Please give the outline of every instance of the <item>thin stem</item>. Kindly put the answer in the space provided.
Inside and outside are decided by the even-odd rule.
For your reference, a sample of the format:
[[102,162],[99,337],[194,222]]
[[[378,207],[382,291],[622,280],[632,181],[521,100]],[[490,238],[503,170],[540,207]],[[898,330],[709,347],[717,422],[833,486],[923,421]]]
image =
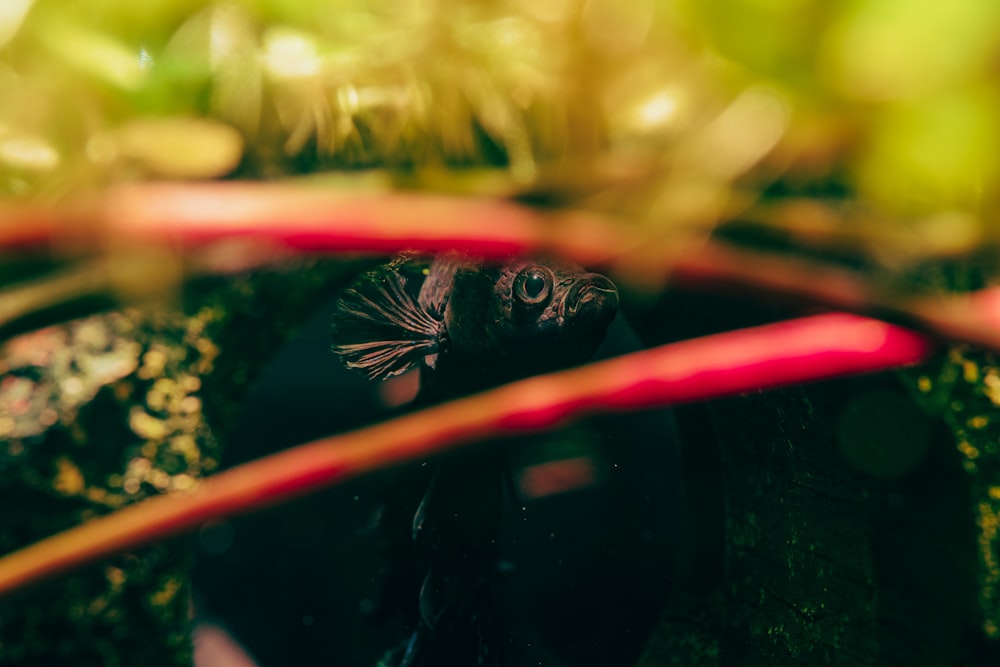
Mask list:
[[673,275],[678,283],[718,289],[735,289],[782,296],[806,303],[817,304],[888,319],[933,333],[944,339],[966,342],[1000,350],[1000,288],[988,288],[974,292],[927,296],[919,296],[883,293],[871,286],[855,273],[838,267],[773,253],[736,248],[723,243],[711,242],[677,260]]
[[36,312],[81,298],[100,295],[109,293],[111,289],[108,264],[106,260],[96,259],[83,264],[68,267],[56,273],[15,285],[0,292],[0,328]]
[[678,249],[675,237],[651,238],[608,216],[570,209],[547,213],[501,199],[382,192],[358,194],[294,182],[218,182],[210,183],[151,183],[116,186],[88,207],[81,205],[65,209],[35,210],[9,207],[0,211],[0,248],[11,249],[28,242],[93,243],[97,248],[110,237],[120,242],[193,245],[224,239],[269,242],[301,252],[367,252],[392,253],[405,249],[432,252],[453,247],[491,257],[528,252],[554,252],[587,266],[613,264],[646,283],[659,287],[668,280],[779,295],[898,321],[952,338],[1000,350],[1000,310],[995,293],[925,297],[884,293],[855,272],[810,260],[739,248],[712,241]]
[[932,342],[920,334],[876,320],[835,313],[710,336],[672,344],[554,374],[538,376],[356,431],[306,444],[212,476],[190,494],[155,497],[68,530],[0,559],[0,594],[116,552],[193,529],[204,522],[273,505],[378,468],[426,457],[480,438],[550,428],[570,418],[597,411],[634,410],[866,372],[919,362],[932,350]]
[[627,251],[628,241],[621,228],[606,217],[575,210],[545,213],[506,200],[402,193],[354,194],[297,184],[258,183],[162,184],[127,185],[109,191],[101,215],[109,234],[138,241],[201,243],[227,237],[262,237],[305,251],[361,251],[390,253],[405,249],[433,252],[457,247],[483,256],[503,256],[541,249],[555,250],[584,264],[603,264]]

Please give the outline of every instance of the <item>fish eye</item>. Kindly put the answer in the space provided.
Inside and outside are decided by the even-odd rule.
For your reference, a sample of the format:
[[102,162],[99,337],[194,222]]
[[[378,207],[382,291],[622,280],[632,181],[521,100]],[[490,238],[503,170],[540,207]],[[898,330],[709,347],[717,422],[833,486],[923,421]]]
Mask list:
[[547,301],[551,295],[553,280],[551,272],[542,267],[530,267],[521,271],[515,279],[513,286],[514,295],[522,302],[529,305],[537,305]]

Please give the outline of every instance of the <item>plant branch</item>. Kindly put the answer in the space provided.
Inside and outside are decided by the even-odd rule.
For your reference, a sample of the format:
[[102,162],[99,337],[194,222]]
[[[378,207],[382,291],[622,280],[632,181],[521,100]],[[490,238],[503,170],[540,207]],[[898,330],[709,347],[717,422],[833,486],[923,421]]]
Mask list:
[[885,369],[922,360],[933,348],[932,342],[920,334],[876,320],[834,313],[688,340],[557,373],[535,377],[388,421],[365,429],[316,441],[255,461],[205,479],[196,490],[188,494],[155,497],[68,530],[0,559],[0,594],[105,556],[192,529],[208,521],[270,506],[375,469],[427,457],[481,438],[551,428],[570,418],[593,412],[634,410]]
[[[225,239],[267,242],[302,252],[361,252],[394,253],[404,249],[432,252],[454,248],[490,257],[529,252],[554,252],[587,266],[611,264],[647,284],[659,286],[668,281],[776,295],[888,319],[955,339],[1000,349],[1000,292],[923,296],[884,292],[855,272],[821,262],[732,246],[715,240],[681,247],[673,235],[653,237],[606,215],[570,209],[546,212],[501,199],[381,192],[352,193],[303,183],[216,182],[212,183],[151,183],[116,186],[90,205],[48,210],[8,209],[1,211],[0,248],[15,249],[26,243],[58,242],[65,244],[146,243],[194,246]],[[0,291],[0,303],[9,297]]]

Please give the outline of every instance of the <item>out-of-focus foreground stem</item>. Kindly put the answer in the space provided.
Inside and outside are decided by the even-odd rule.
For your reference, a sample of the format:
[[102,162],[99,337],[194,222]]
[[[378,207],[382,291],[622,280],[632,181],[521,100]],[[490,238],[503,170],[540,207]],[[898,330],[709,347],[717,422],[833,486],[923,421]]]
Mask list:
[[[668,279],[791,297],[854,312],[888,318],[950,338],[1000,350],[1000,291],[988,290],[968,295],[921,297],[884,293],[850,270],[785,255],[749,250],[709,241],[678,249],[674,238],[646,238],[630,227],[600,214],[568,209],[546,213],[503,199],[393,193],[353,194],[309,184],[253,182],[153,183],[116,186],[88,206],[48,210],[8,208],[0,211],[0,250],[53,241],[98,245],[110,238],[117,244],[132,242],[189,246],[222,239],[247,238],[273,243],[304,252],[368,252],[393,253],[405,249],[431,252],[453,248],[492,257],[535,251],[551,251],[588,266],[613,264],[658,284]],[[18,293],[16,308],[0,308],[0,326],[25,310],[22,294]],[[8,297],[0,290],[0,302]]]
[[552,427],[565,419],[600,410],[628,410],[646,408],[883,369],[922,360],[934,345],[923,335],[876,320],[834,313],[689,340],[558,373],[531,378],[356,431],[307,444],[209,477],[192,493],[155,497],[59,534],[0,559],[0,593],[7,592],[90,561],[195,528],[204,522],[272,505],[368,471],[431,455],[480,438]]
[[709,242],[676,261],[673,274],[679,282],[727,289],[738,288],[749,293],[773,294],[812,304],[820,304],[867,315],[882,317],[934,333],[944,339],[965,342],[1000,350],[1000,288],[992,287],[972,292],[930,296],[918,296],[881,293],[849,270],[779,254],[735,248],[722,243]]
[[118,241],[172,243],[187,246],[233,237],[257,237],[306,251],[343,251],[396,252],[403,248],[430,252],[457,247],[486,256],[500,256],[541,248],[558,249],[561,253],[584,263],[604,263],[628,250],[628,238],[601,216],[578,211],[544,213],[503,199],[386,192],[356,193],[309,184],[260,182],[164,183],[128,184],[112,188],[94,200],[71,207],[46,210],[31,208],[0,210],[0,249],[56,241],[95,245],[111,237]]

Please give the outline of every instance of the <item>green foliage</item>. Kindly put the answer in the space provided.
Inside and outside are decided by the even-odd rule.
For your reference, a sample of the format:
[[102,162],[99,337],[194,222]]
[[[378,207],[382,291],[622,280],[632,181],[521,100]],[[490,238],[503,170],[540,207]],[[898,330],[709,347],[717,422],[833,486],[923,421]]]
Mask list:
[[[867,214],[861,228],[880,241],[879,258],[888,262],[963,252],[995,238],[991,218],[1000,170],[993,146],[1000,137],[1000,111],[992,65],[998,50],[997,5],[989,0],[821,3],[808,0],[716,2],[516,0],[454,4],[431,0],[400,3],[354,0],[215,3],[158,0],[138,8],[128,2],[67,3],[56,0],[24,0],[0,17],[0,195],[54,201],[121,180],[165,178],[269,177],[315,171],[378,167],[428,174],[410,185],[460,190],[468,167],[500,166],[511,188],[567,190],[568,202],[623,214],[638,223],[685,236],[725,221],[729,204],[778,181],[802,186],[834,183]],[[847,219],[825,234],[853,238],[858,222]],[[948,237],[958,219],[961,233]]]

